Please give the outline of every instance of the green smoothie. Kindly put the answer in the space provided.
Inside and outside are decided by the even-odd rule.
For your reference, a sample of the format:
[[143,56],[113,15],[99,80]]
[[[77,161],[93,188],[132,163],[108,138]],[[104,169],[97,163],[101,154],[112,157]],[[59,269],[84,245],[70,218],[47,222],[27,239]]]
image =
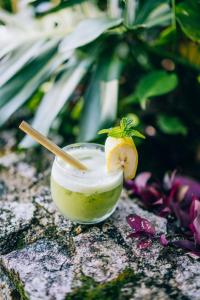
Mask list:
[[99,193],[95,192],[91,194],[76,192],[71,191],[65,188],[60,185],[51,177],[51,190],[54,201],[61,213],[68,218],[74,221],[85,223],[90,223],[90,222],[94,223],[95,221],[100,219],[107,215],[110,215],[114,209],[121,192],[122,188],[122,184],[108,191]]
[[67,218],[78,223],[89,224],[101,222],[112,214],[115,209],[122,189],[123,179],[123,172],[121,171],[112,174],[107,172],[105,160],[104,147],[96,144],[76,144],[66,147],[66,150],[73,156],[86,165],[88,169],[85,171],[78,170],[66,164],[58,158],[55,159],[52,169],[51,176],[51,189],[52,197],[56,205],[62,214]]

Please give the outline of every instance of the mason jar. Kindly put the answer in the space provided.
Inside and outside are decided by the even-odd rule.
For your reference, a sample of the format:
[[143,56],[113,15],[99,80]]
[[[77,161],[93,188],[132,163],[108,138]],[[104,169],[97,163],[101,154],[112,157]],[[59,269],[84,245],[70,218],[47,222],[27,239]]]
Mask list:
[[89,170],[85,171],[79,170],[72,167],[59,158],[55,157],[51,173],[51,192],[53,200],[61,213],[67,218],[81,224],[92,224],[100,222],[109,217],[115,210],[122,190],[123,180],[123,172],[120,170],[109,174],[106,169],[106,163],[105,159],[104,146],[92,143],[77,143],[64,147],[63,149],[86,165]]

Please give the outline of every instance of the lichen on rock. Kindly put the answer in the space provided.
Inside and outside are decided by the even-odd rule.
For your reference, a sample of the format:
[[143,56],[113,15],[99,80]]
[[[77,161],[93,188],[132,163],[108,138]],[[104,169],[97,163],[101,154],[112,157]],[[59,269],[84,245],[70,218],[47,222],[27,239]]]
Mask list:
[[32,203],[28,203],[8,202],[9,203],[4,202],[0,202],[0,253],[3,253],[11,251],[16,247],[19,246],[20,241],[24,233],[30,225],[34,215],[35,208]]
[[59,300],[64,299],[65,295],[71,290],[72,271],[74,267],[69,258],[66,249],[55,242],[46,240],[40,240],[19,250],[16,250],[2,257],[2,262],[3,266],[8,272],[10,278],[14,280],[15,284],[19,285],[21,281],[21,289],[19,290],[22,298],[33,299],[33,300],[40,299],[57,299]]

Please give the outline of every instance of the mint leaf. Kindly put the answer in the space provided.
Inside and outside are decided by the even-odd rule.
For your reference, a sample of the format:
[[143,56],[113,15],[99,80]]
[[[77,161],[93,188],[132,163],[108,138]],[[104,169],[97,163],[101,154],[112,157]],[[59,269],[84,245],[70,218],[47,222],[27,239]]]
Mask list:
[[107,133],[108,135],[109,136],[119,138],[123,136],[123,133],[120,127],[118,126],[116,127],[107,129],[103,129],[99,131],[98,130],[98,134],[103,134]]
[[98,130],[98,134],[102,134],[109,133],[109,132],[112,128],[108,129],[103,129],[99,131]]
[[135,126],[135,122],[130,118],[126,117],[123,118],[122,118],[120,122],[120,126],[115,127],[107,129],[103,129],[98,132],[98,134],[102,134],[107,133],[108,135],[108,136],[117,138],[130,137],[134,136],[145,139],[145,136],[143,135],[138,131],[132,128],[136,127]]
[[108,136],[119,138],[123,136],[123,133],[120,127],[118,126],[116,127],[115,127],[111,129],[110,130],[108,134]]
[[124,117],[120,122],[120,126],[122,131],[125,131],[135,126],[134,121],[130,118]]
[[134,136],[144,139],[146,138],[144,135],[139,132],[140,131],[134,130],[133,129],[129,131],[131,132],[129,133],[131,137]]

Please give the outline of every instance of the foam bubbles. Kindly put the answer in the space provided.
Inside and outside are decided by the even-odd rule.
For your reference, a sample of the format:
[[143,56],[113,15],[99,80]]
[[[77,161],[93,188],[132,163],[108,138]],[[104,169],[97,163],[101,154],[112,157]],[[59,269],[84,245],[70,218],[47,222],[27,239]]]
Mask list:
[[122,170],[114,173],[107,173],[106,168],[105,155],[103,151],[97,148],[78,147],[80,148],[70,148],[67,152],[72,155],[78,159],[88,167],[89,171],[83,171],[77,170],[60,159],[58,158],[55,159],[52,169],[52,176],[55,181],[62,186],[67,189],[76,192],[86,193],[90,194],[96,192],[105,192],[110,190],[116,187],[122,183],[123,177]]

